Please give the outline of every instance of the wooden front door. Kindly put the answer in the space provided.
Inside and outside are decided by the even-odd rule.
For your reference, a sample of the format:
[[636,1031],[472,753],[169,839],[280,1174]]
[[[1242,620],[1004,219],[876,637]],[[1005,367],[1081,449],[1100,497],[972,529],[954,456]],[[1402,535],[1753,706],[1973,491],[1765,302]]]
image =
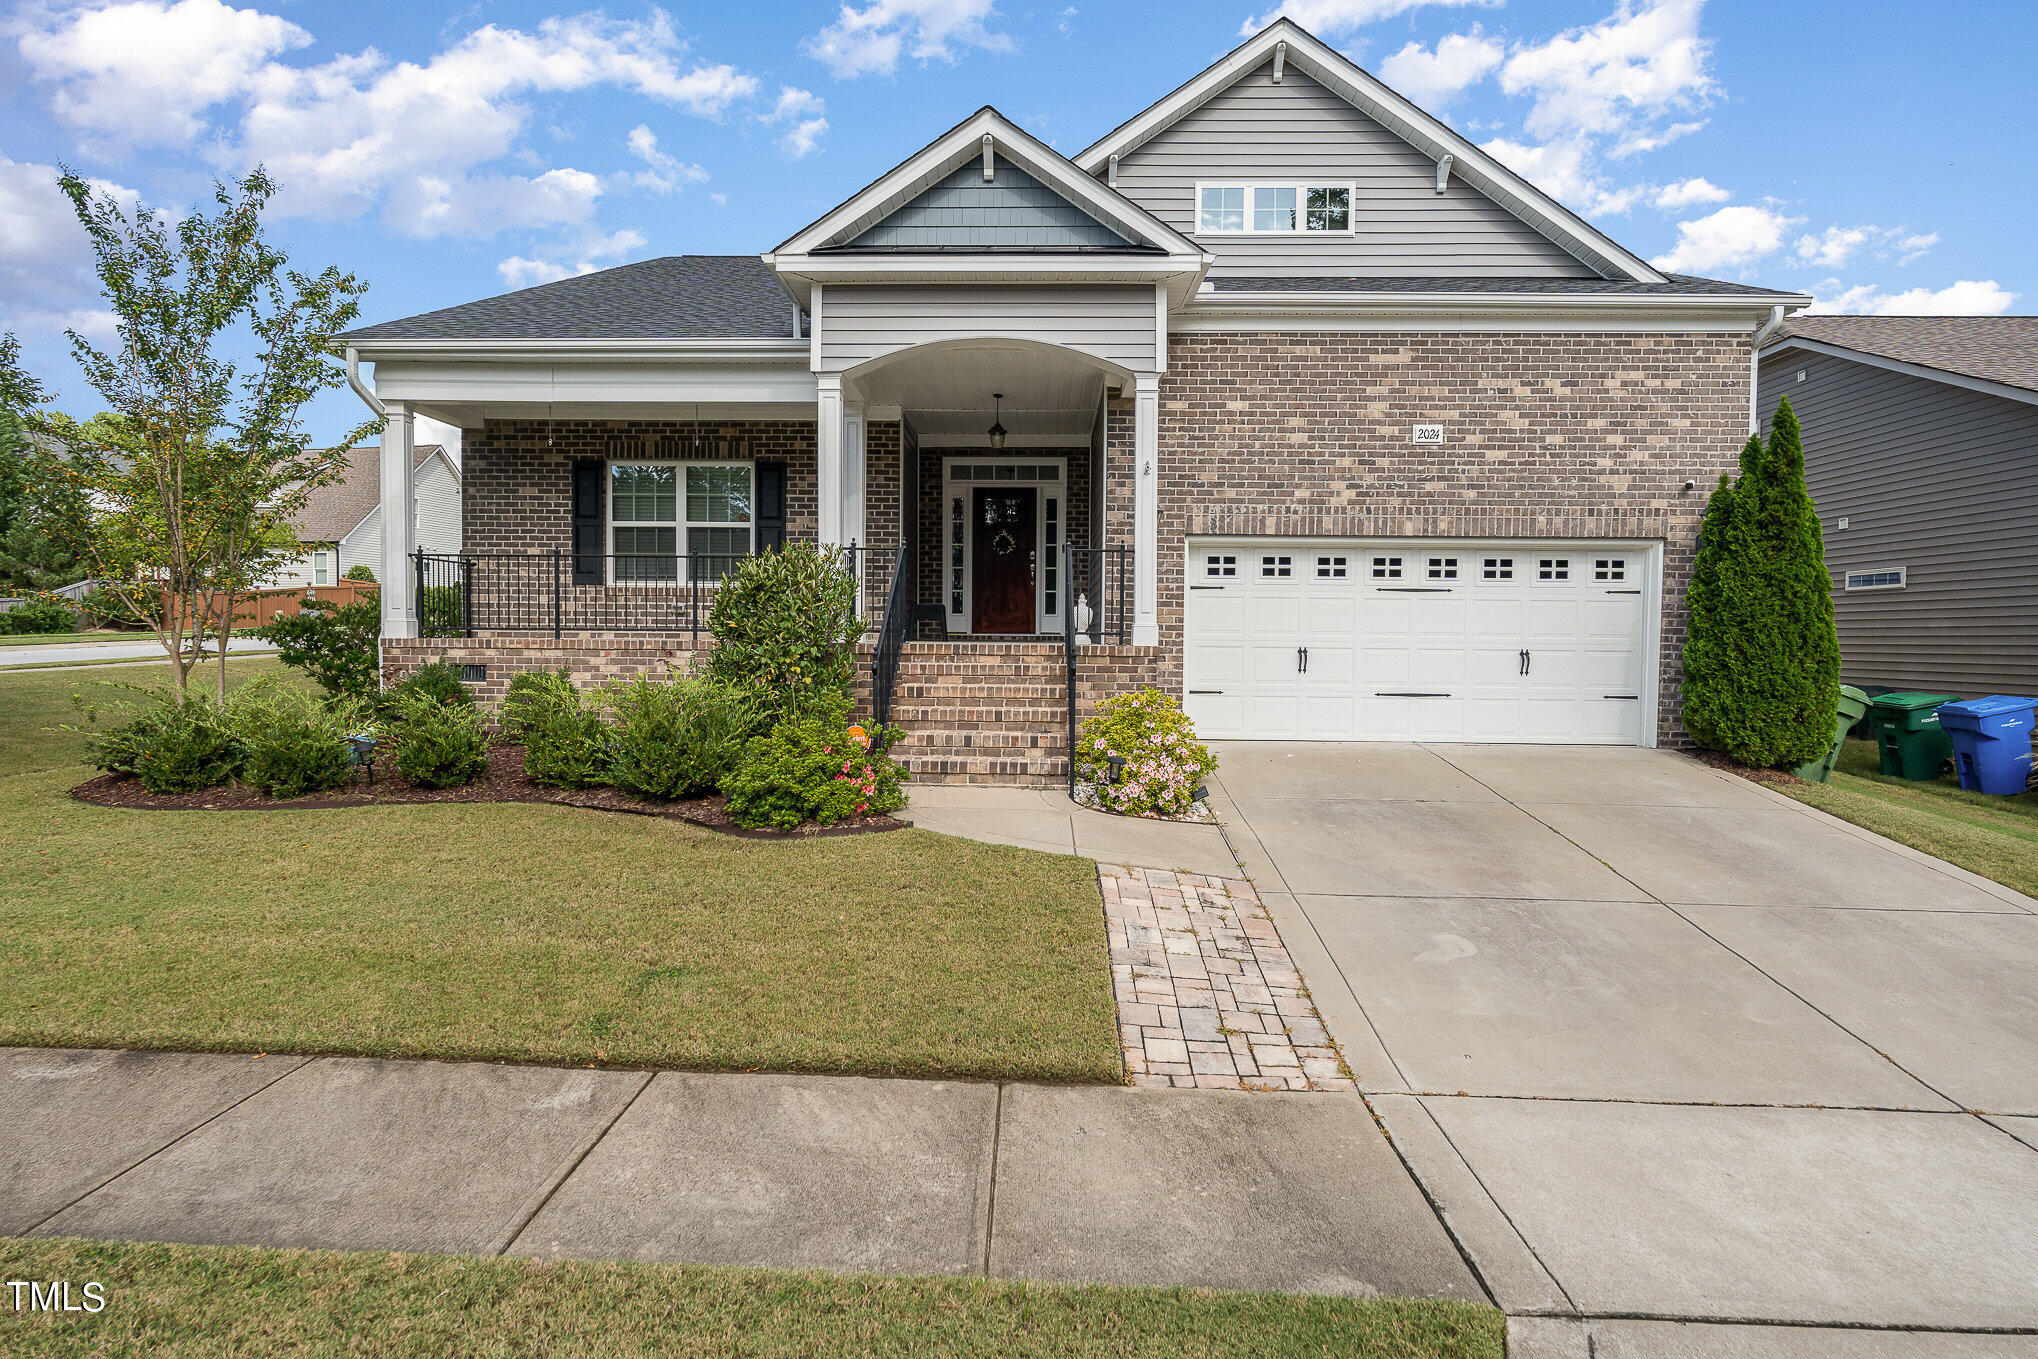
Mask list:
[[971,537],[972,589],[972,630],[977,633],[1028,634],[1035,632],[1036,489],[980,487],[972,492]]

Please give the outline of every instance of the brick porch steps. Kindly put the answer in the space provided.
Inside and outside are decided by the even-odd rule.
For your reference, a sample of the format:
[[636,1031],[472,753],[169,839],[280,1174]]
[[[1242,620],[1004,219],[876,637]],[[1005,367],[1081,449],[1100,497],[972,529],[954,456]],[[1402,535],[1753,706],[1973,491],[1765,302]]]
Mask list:
[[975,642],[908,643],[901,653],[892,720],[908,733],[893,751],[920,783],[963,783],[1050,786],[1066,781],[1066,675],[1062,646],[1055,642]]

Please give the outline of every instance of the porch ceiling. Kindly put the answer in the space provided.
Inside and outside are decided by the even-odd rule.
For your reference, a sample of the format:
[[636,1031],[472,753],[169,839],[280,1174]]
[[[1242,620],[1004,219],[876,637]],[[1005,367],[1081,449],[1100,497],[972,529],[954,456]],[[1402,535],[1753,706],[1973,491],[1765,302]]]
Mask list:
[[1106,383],[1106,373],[1077,355],[1047,348],[988,344],[951,346],[907,354],[856,378],[856,387],[867,403],[902,407],[923,444],[981,446],[996,409],[993,393],[1003,393],[1002,422],[1010,432],[1008,446],[1063,445],[1087,441]]

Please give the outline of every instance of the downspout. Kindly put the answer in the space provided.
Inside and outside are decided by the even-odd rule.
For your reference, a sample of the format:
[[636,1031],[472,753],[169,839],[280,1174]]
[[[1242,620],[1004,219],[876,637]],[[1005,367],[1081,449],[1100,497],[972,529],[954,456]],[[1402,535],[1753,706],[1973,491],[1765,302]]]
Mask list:
[[386,408],[373,391],[368,388],[359,375],[358,364],[358,350],[349,346],[345,351],[345,359],[348,383],[352,389],[370,408],[377,416],[386,418],[387,414]]
[[1749,412],[1749,434],[1759,433],[1758,395],[1759,383],[1759,357],[1762,346],[1785,322],[1785,308],[1781,305],[1772,307],[1768,319],[1756,328],[1751,337],[1751,354]]

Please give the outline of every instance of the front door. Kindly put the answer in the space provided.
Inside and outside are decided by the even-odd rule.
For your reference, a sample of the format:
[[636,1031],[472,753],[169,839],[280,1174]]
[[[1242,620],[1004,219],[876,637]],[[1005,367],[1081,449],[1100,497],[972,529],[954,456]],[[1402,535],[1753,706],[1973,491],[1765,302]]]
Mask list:
[[1029,634],[1035,631],[1036,489],[979,487],[972,492],[971,545],[972,581],[972,628],[976,633]]

